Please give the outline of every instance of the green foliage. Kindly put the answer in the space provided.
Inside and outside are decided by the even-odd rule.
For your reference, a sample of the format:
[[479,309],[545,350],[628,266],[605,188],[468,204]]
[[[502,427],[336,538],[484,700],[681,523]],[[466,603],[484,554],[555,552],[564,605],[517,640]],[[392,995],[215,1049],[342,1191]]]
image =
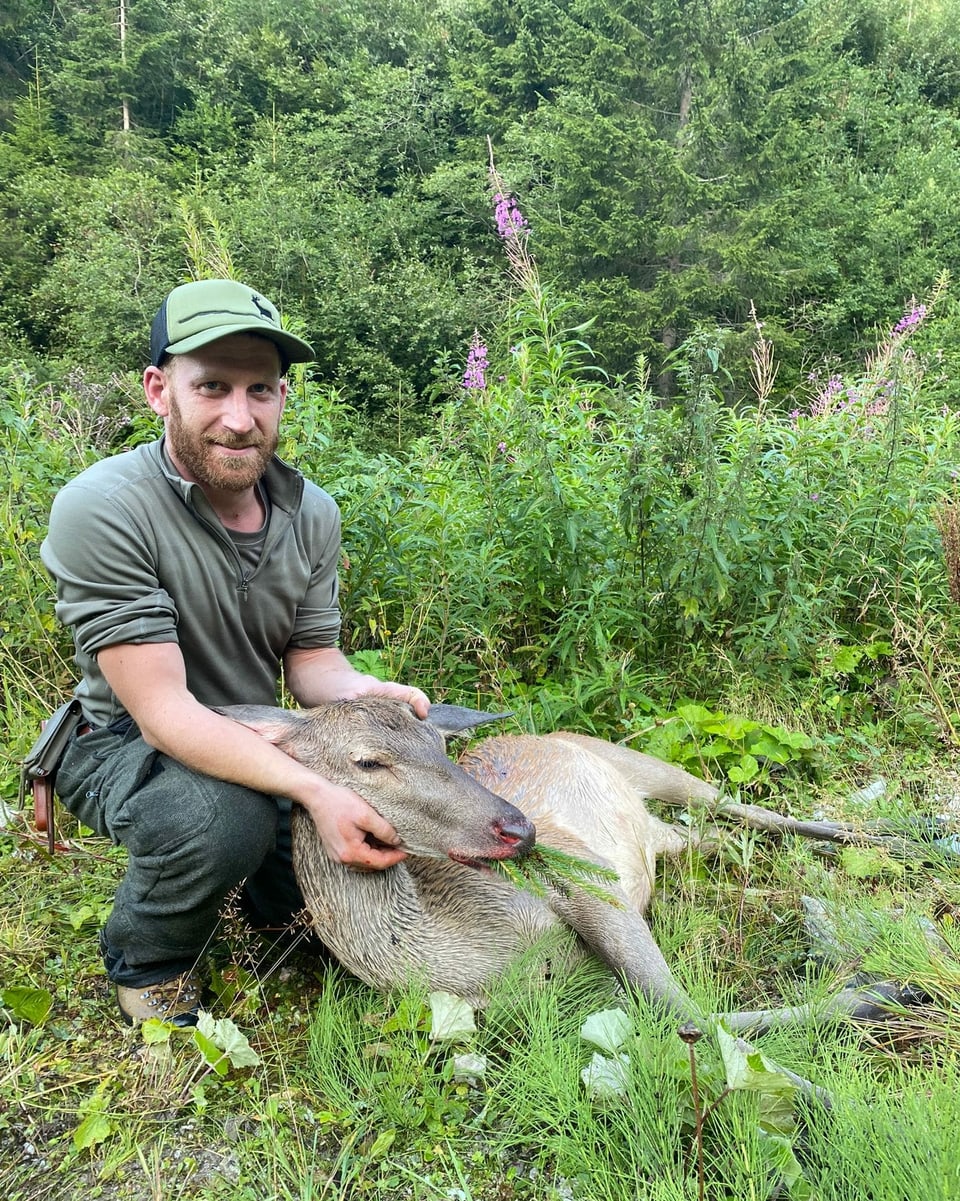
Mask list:
[[71,686],[72,674],[67,662],[69,641],[53,615],[52,587],[38,556],[51,502],[57,490],[94,456],[110,426],[110,418],[103,408],[105,390],[88,384],[78,375],[62,388],[40,385],[24,368],[14,365],[0,373],[0,461],[4,482],[0,505],[0,646],[4,667],[0,684],[0,708],[9,730],[0,775],[6,781],[16,778],[18,753],[24,753],[37,734],[39,718],[48,715]]
[[566,897],[574,887],[615,905],[619,904],[609,889],[618,880],[615,871],[584,859],[538,843],[528,854],[517,860],[491,860],[488,865],[491,870],[504,876],[517,886],[542,897],[552,890]]
[[[419,423],[398,404],[392,450],[378,448],[364,415],[335,388],[322,388],[300,367],[293,378],[280,452],[337,496],[345,518],[342,587],[347,651],[380,655],[386,675],[414,674],[433,694],[496,695],[534,726],[580,723],[600,732],[641,724],[665,707],[647,695],[655,679],[681,697],[719,695],[737,676],[780,685],[805,681],[837,724],[870,709],[880,683],[899,662],[922,673],[936,721],[952,731],[954,704],[930,669],[904,616],[921,608],[928,625],[949,619],[943,544],[934,518],[958,468],[957,423],[912,347],[940,312],[945,283],[923,305],[914,305],[863,366],[811,379],[782,417],[768,400],[776,370],[771,342],[755,321],[751,329],[755,399],[730,404],[726,334],[699,330],[669,360],[679,403],[664,408],[643,384],[606,380],[592,362],[587,329],[541,279],[524,232],[503,239],[513,291],[480,387],[449,383],[454,396],[439,407],[430,433],[410,438]],[[104,424],[111,416],[128,443],[152,435],[152,423],[126,413],[124,392],[92,388],[79,377],[66,381],[63,405],[52,427],[46,414],[52,393],[15,368],[6,395],[10,549],[3,562],[12,613],[31,607],[13,628],[54,630],[47,602],[39,604],[21,548],[38,540],[54,488],[91,452],[112,448]],[[697,750],[666,742],[667,722],[658,734],[660,753],[687,763],[692,753],[745,786],[767,787],[771,766],[804,761],[810,748],[794,745],[771,723],[733,729],[697,727]],[[198,258],[229,252],[211,214],[206,228],[196,227]],[[32,651],[16,646],[17,658],[29,664]]]
[[24,1020],[36,1025],[43,1023],[49,1015],[53,1002],[53,998],[49,990],[15,986],[0,989],[0,1002],[16,1020]]
[[[957,421],[927,386],[909,341],[924,319],[887,338],[866,367],[813,384],[788,417],[778,416],[764,401],[735,408],[724,401],[723,341],[704,334],[690,340],[673,364],[682,403],[665,410],[643,389],[606,384],[591,371],[582,327],[565,325],[566,309],[533,274],[523,282],[483,388],[467,388],[441,410],[435,433],[412,443],[407,453],[372,455],[342,440],[355,415],[331,410],[315,453],[301,441],[301,466],[331,487],[343,505],[346,555],[344,589],[350,650],[383,650],[395,674],[411,662],[431,690],[497,691],[506,702],[528,707],[531,720],[559,724],[570,717],[615,726],[630,704],[641,706],[647,680],[666,664],[683,664],[694,689],[719,688],[732,670],[763,681],[814,680],[839,721],[870,696],[905,646],[904,603],[922,597],[926,613],[948,615],[943,548],[932,516],[957,467]],[[775,730],[741,731],[728,749],[745,784],[766,782],[765,762],[778,762]]]
[[715,712],[696,704],[685,704],[669,715],[658,716],[653,724],[632,732],[632,745],[637,749],[682,766],[696,775],[716,780],[728,780],[736,787],[747,789],[769,789],[773,775],[786,769],[808,769],[817,764],[820,755],[814,740],[804,733],[742,717]]

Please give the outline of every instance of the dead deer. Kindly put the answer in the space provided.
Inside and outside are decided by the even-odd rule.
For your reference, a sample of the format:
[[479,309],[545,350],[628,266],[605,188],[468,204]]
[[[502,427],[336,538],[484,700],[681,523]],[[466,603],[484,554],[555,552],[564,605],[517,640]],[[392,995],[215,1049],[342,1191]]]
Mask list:
[[[347,969],[369,985],[385,990],[418,982],[482,1005],[492,982],[548,931],[565,925],[626,984],[685,1020],[705,1021],[675,979],[644,918],[653,890],[657,857],[685,851],[691,835],[661,821],[647,809],[647,798],[674,805],[715,804],[718,790],[675,766],[599,739],[568,733],[493,736],[473,745],[456,764],[447,756],[446,739],[501,716],[443,705],[432,705],[427,722],[418,720],[406,704],[370,697],[301,711],[236,705],[221,710],[332,780],[358,791],[396,828],[409,858],[387,871],[359,874],[328,858],[308,814],[293,807],[294,865],[316,935]],[[576,887],[539,897],[489,870],[489,861],[523,856],[536,841],[614,870],[620,882],[609,887],[616,904]],[[723,1014],[729,1029],[759,1031],[777,1023],[841,1015],[868,1020],[881,1015],[883,1002],[902,998],[897,986],[882,984],[860,991],[847,988],[819,1006]],[[727,805],[723,812],[756,827],[847,840],[853,833],[828,824],[797,822],[751,805]]]

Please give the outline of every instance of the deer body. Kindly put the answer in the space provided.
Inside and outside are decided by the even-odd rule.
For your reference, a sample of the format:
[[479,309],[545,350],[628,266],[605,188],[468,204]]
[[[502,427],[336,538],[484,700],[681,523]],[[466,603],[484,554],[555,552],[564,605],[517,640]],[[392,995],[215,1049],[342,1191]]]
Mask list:
[[487,985],[506,971],[514,959],[559,922],[542,900],[520,890],[503,878],[449,861],[415,856],[384,872],[356,873],[327,858],[309,816],[300,811],[294,813],[294,850],[296,870],[314,932],[346,968],[369,985],[384,990],[419,982],[429,989],[448,991],[482,1005]]
[[[657,856],[683,851],[690,836],[655,818],[646,807],[647,797],[674,804],[714,801],[716,790],[677,767],[602,740],[568,733],[494,736],[475,745],[455,764],[446,754],[444,736],[472,728],[490,716],[447,706],[432,706],[428,722],[418,720],[407,706],[381,698],[368,697],[302,711],[236,705],[223,710],[328,778],[361,793],[396,829],[409,858],[388,870],[368,873],[352,871],[327,856],[309,814],[293,807],[294,865],[314,931],[346,968],[368,984],[384,990],[416,982],[483,1005],[489,984],[550,931],[566,926],[576,934],[581,947],[601,958],[620,978],[684,1020],[702,1018],[675,980],[643,916],[652,894]],[[490,872],[485,861],[520,856],[538,842],[614,869],[620,881],[608,889],[616,904],[576,888],[539,897]],[[729,1026],[743,1029],[818,1015],[795,1009],[724,1015]],[[820,1009],[822,1013],[876,1014],[875,997],[849,993]],[[766,826],[788,820],[758,809]],[[752,822],[754,806],[741,806],[743,821]]]

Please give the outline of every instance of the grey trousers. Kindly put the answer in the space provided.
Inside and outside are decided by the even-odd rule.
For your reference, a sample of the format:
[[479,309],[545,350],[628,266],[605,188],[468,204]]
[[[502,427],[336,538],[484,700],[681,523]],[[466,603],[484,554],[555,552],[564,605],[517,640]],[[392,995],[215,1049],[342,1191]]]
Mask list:
[[108,974],[116,983],[135,988],[174,977],[194,965],[206,950],[217,927],[225,897],[244,880],[243,903],[257,925],[286,927],[304,904],[292,870],[290,839],[290,802],[196,773],[148,746],[132,723],[128,729],[100,728],[73,739],[57,775],[57,791],[65,807],[85,825],[127,848],[128,865],[100,940]]

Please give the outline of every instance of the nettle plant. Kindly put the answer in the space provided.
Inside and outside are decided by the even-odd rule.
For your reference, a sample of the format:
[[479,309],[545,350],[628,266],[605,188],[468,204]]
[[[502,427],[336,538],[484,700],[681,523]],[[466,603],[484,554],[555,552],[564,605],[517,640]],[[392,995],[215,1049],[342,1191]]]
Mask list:
[[699,704],[689,703],[679,706],[673,713],[646,722],[631,732],[630,740],[635,749],[678,764],[695,774],[708,779],[725,780],[746,791],[768,792],[775,777],[785,770],[808,771],[816,766],[819,754],[817,741],[802,732],[709,709]]

